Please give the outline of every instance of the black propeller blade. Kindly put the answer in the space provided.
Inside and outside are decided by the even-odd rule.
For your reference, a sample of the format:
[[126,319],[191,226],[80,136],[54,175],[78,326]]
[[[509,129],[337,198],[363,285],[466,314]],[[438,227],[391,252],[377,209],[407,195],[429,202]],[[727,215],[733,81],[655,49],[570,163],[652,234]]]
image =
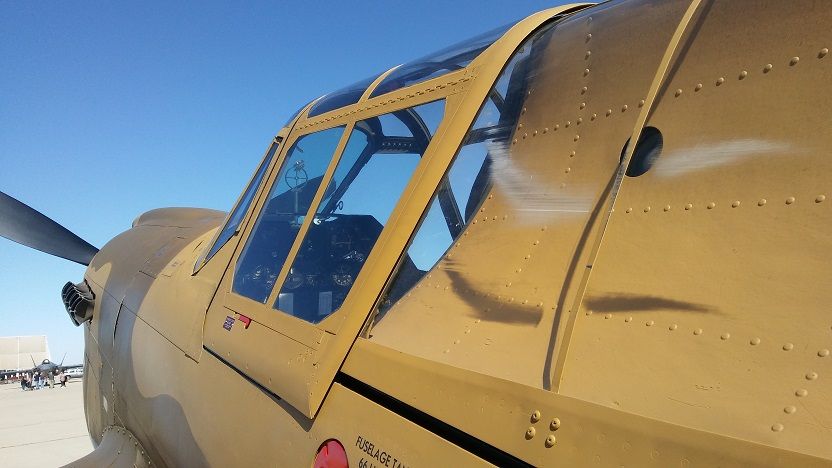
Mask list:
[[36,210],[0,191],[0,235],[20,244],[87,266],[99,250],[59,224]]

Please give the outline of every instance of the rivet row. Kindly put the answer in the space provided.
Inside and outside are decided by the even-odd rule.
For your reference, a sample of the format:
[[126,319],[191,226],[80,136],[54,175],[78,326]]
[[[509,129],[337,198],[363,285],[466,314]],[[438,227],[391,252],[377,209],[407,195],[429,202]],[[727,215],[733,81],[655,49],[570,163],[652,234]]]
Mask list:
[[[823,193],[815,197],[814,203],[819,204],[825,201],[826,197]],[[796,201],[796,197],[790,196],[784,200],[785,205],[793,205]],[[756,205],[759,207],[765,206],[768,202],[766,198],[757,199]],[[731,204],[731,208],[737,208],[741,206],[741,200],[734,200]],[[717,202],[709,202],[706,206],[707,209],[711,210],[717,207]],[[694,209],[694,204],[690,203],[684,204],[684,210],[687,211]],[[672,211],[672,205],[665,205],[663,209],[664,212]],[[647,206],[643,210],[644,214],[651,211],[651,206]],[[634,208],[628,207],[625,211],[625,213],[632,213]]]

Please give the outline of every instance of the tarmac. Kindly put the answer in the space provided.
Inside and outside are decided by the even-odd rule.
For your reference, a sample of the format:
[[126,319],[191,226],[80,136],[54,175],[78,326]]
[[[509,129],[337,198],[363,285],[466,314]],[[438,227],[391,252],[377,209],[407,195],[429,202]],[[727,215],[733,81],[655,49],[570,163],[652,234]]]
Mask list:
[[93,448],[86,426],[83,404],[83,384],[81,379],[73,379],[63,388],[56,384],[54,389],[45,388],[33,391],[22,391],[20,384],[0,384],[0,467],[28,468],[33,467],[58,467],[78,459],[90,452]]

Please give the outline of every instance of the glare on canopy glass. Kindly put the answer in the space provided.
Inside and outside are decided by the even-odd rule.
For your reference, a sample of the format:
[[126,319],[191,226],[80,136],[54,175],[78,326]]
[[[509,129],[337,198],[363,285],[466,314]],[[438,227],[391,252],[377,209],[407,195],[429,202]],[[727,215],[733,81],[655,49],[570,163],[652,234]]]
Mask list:
[[493,168],[504,164],[509,154],[509,143],[513,130],[517,125],[531,79],[535,76],[541,63],[540,55],[550,41],[555,22],[528,38],[516,51],[481,106],[480,110],[422,219],[406,253],[379,304],[377,320],[381,320],[390,308],[423,278],[438,262],[453,243],[471,222],[496,181],[500,182],[504,174]]
[[[440,50],[418,59],[407,63],[397,68],[386,77],[373,91],[370,97],[374,97],[404,87],[425,81],[465,67],[474,59],[505,33],[515,23],[510,23]],[[379,75],[373,76],[326,95],[311,107],[307,117],[313,117],[357,102],[369,86]]]
[[283,312],[313,323],[319,322],[340,308],[371,252],[399,199],[426,150],[444,114],[444,100],[429,103],[362,120],[356,123],[307,232],[279,292],[275,307]]
[[408,86],[428,80],[465,67],[507,31],[515,23],[510,23],[435,52],[413,61],[404,64],[392,71],[372,92],[370,97],[378,96]]
[[308,117],[319,115],[357,102],[369,86],[376,78],[377,75],[364,79],[346,87],[333,92],[326,95],[313,105],[308,113]]

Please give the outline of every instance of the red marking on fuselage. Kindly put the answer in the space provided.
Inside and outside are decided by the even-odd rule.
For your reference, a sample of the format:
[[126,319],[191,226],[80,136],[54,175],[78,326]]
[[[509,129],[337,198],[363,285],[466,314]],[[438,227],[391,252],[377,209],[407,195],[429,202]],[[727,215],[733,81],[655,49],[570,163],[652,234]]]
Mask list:
[[248,329],[251,322],[251,318],[241,314],[238,314],[238,320],[243,323],[245,324],[245,325],[244,329]]

